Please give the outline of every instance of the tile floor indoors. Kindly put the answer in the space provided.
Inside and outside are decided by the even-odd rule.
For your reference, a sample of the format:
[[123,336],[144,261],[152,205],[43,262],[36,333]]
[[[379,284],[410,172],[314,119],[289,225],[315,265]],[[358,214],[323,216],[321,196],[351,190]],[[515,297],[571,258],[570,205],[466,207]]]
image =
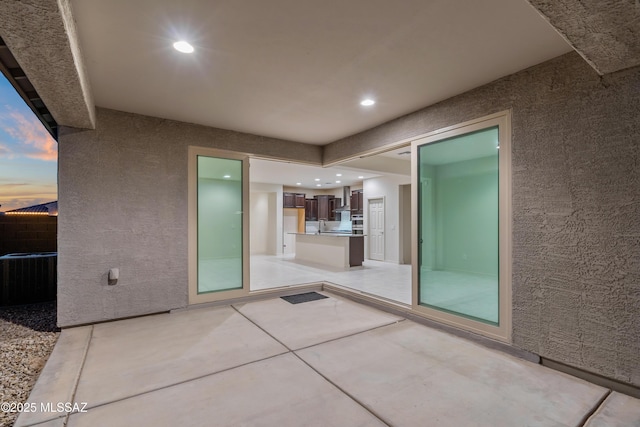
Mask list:
[[270,256],[266,255],[252,255],[250,260],[251,290],[259,290],[291,285],[319,282],[329,282],[365,293],[409,305],[411,304],[411,265],[405,265],[366,259],[362,267],[355,267],[348,269],[332,269],[328,267],[302,263],[295,260],[293,255]]
[[[283,286],[325,281],[368,294],[408,305],[411,305],[411,266],[366,259],[362,267],[354,267],[347,269],[335,269],[299,262],[291,255],[276,256],[260,255],[252,255],[251,260],[251,290],[260,290]],[[492,322],[498,322],[498,283],[496,278],[448,271],[424,271],[428,278],[421,288],[421,294],[431,305]]]
[[86,412],[69,414],[40,412],[20,414],[16,426],[242,426],[511,426],[640,426],[640,401],[604,388],[381,311],[345,299],[327,292],[320,292],[329,298],[294,305],[279,298],[215,307],[203,307],[64,330],[31,395],[28,402],[86,402]]

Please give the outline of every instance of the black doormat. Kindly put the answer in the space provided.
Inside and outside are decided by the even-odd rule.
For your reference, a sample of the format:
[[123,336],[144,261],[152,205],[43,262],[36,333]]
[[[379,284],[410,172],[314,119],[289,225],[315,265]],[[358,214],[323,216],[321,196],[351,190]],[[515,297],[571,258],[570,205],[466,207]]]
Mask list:
[[308,293],[296,294],[298,295],[284,296],[280,298],[292,304],[297,304],[312,301],[328,298],[329,297],[316,293],[318,292],[306,292]]

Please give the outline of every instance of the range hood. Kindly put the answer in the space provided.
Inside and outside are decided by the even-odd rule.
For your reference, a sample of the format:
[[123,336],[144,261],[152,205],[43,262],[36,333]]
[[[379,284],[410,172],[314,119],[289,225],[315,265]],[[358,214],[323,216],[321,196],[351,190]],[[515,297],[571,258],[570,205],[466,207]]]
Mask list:
[[350,206],[350,199],[351,195],[350,186],[344,186],[343,189],[343,195],[342,199],[343,201],[343,205],[335,209],[334,208],[334,212],[345,212],[345,211],[349,212],[351,211]]

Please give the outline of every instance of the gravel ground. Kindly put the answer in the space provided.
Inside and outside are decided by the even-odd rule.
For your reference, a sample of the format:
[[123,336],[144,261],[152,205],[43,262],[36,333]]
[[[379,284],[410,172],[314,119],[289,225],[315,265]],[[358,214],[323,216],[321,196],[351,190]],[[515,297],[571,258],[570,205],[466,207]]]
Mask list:
[[[0,403],[7,402],[26,402],[27,399],[59,336],[59,330],[56,326],[56,313],[55,302],[8,307],[0,307]],[[18,413],[8,413],[0,411],[0,426],[11,426],[17,417]]]

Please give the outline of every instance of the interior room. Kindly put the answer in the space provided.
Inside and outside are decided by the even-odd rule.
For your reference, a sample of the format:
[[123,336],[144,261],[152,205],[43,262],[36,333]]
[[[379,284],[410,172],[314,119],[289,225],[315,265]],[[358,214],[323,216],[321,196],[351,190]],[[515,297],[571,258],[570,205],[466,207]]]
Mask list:
[[[332,167],[322,168],[256,159],[251,159],[251,290],[267,289],[289,285],[327,281],[380,298],[407,305],[411,304],[411,183],[405,183],[411,173],[411,146],[404,147],[344,162]],[[490,129],[452,138],[423,147],[419,154],[420,176],[420,234],[423,241],[419,248],[420,302],[426,305],[493,324],[498,323],[498,158],[499,148],[497,128]],[[296,238],[298,234],[316,235],[324,233],[351,234],[361,215],[363,223],[365,258],[360,266],[323,265],[319,258],[329,250],[315,247],[312,259],[300,259],[296,254]],[[309,202],[316,196],[328,196],[339,200],[330,221],[317,221],[317,217],[311,216]],[[352,198],[343,212],[345,196],[360,189],[363,193],[364,208],[359,216],[352,207]],[[308,204],[288,205],[283,195],[288,194],[303,195]],[[385,202],[379,232],[373,220],[376,216],[374,203]],[[380,243],[371,235],[376,232],[385,239]],[[319,222],[324,227],[320,233]]]
[[[403,207],[400,203],[403,181],[408,183],[410,175],[410,157],[406,154],[407,148],[325,168],[260,159],[250,158],[251,252],[251,290],[269,289],[299,284],[326,281],[396,303],[409,305],[411,292],[410,223],[410,205],[405,206],[405,221],[401,221],[400,212]],[[381,245],[390,249],[371,253],[368,203],[369,197],[384,198],[390,203],[385,210],[388,218],[382,220],[380,229],[373,232],[384,236],[386,223],[388,242]],[[358,244],[362,245],[362,259],[347,266],[333,255],[342,250],[339,242],[348,238],[354,246]],[[305,249],[295,243],[300,240],[299,234],[312,241],[300,245],[310,244],[307,257],[300,253]],[[331,206],[318,216],[318,204],[326,198]],[[297,205],[287,204],[286,195],[298,195],[301,200]],[[404,259],[399,257],[400,246],[405,241],[407,246]],[[316,246],[317,240],[324,238],[329,246]],[[395,169],[378,166],[385,163],[395,165]],[[411,203],[408,194],[404,202]],[[401,228],[405,231],[404,239],[400,232]]]

